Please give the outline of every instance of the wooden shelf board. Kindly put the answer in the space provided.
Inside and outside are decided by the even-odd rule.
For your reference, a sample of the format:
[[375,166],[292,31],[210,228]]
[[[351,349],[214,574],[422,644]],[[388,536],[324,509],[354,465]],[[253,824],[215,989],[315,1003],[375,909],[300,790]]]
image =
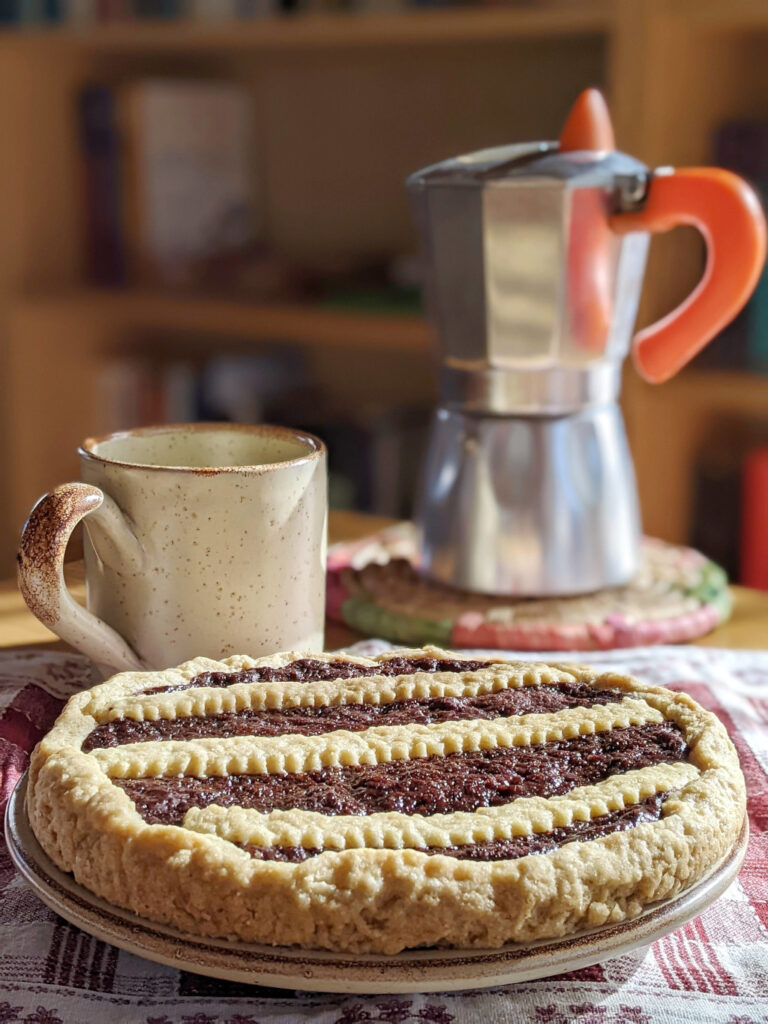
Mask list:
[[393,314],[361,314],[311,306],[258,303],[225,298],[176,295],[129,289],[121,290],[79,289],[63,293],[26,298],[13,305],[11,317],[43,318],[54,326],[62,318],[82,318],[85,323],[109,323],[116,329],[140,329],[228,336],[245,340],[280,340],[309,345],[320,345],[371,351],[380,350],[402,353],[427,354],[431,336],[426,322],[422,317]]
[[718,419],[762,419],[768,406],[768,375],[748,372],[707,370],[688,368],[662,386],[649,385],[630,371],[625,380],[623,403],[641,499],[644,527],[651,534],[676,543],[688,542],[694,499],[694,466],[705,446],[711,443]]
[[108,51],[174,52],[315,49],[356,46],[400,46],[493,41],[602,33],[612,28],[613,16],[610,0],[588,0],[577,5],[559,5],[525,8],[484,7],[460,9],[409,10],[390,14],[336,13],[275,16],[217,23],[190,20],[138,21],[78,27],[63,27],[14,30],[7,29],[0,33],[0,46],[70,46],[95,52]]
[[691,28],[699,28],[724,31],[768,30],[768,4],[762,0],[693,0],[668,0],[667,13],[684,17],[690,24]]
[[768,391],[768,373],[761,373],[756,371],[731,369],[725,370],[714,368],[706,369],[690,368],[684,372],[678,383],[678,390],[683,391],[694,391],[698,393],[703,391],[716,392],[721,394],[733,392],[741,395],[745,393],[745,389],[750,393],[758,393],[762,391]]

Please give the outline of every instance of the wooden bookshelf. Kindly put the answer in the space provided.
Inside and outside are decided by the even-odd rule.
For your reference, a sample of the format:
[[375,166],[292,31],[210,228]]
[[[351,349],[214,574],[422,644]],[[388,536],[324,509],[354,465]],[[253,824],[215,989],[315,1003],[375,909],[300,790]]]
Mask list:
[[[85,288],[21,299],[10,309],[7,322],[6,383],[3,406],[7,429],[12,429],[16,441],[6,453],[7,470],[14,483],[5,504],[14,521],[22,523],[32,500],[54,484],[77,476],[76,446],[86,436],[106,432],[98,420],[97,391],[103,362],[115,356],[137,355],[145,359],[163,355],[195,359],[223,352],[254,351],[260,344],[291,343],[307,349],[314,373],[326,392],[343,394],[353,382],[357,401],[433,398],[429,331],[424,320],[415,316],[353,314],[324,308],[272,305],[217,298],[162,294],[136,290],[105,291]],[[51,478],[51,466],[57,467],[57,478]]]
[[5,30],[0,36],[0,43],[7,48],[53,48],[70,47],[91,52],[192,52],[335,49],[353,47],[439,46],[452,43],[468,44],[495,41],[592,34],[610,31],[615,9],[610,0],[582,0],[578,3],[551,3],[528,7],[477,7],[403,11],[395,13],[302,13],[217,23],[186,20],[128,22],[97,25],[84,29],[77,27],[40,28],[23,31]]
[[763,0],[743,0],[733,3],[722,0],[670,0],[667,9],[670,15],[685,18],[692,16],[696,29],[723,31],[768,30],[768,7]]
[[623,404],[642,502],[644,527],[649,534],[682,543],[689,540],[694,480],[692,470],[705,445],[711,443],[713,413],[725,418],[764,419],[768,410],[768,376],[751,373],[688,368],[662,387],[646,384],[629,368],[625,376]]
[[26,333],[30,324],[53,333],[62,322],[77,323],[87,321],[103,330],[107,325],[117,332],[148,331],[170,335],[172,331],[199,336],[225,337],[247,343],[265,339],[313,347],[317,346],[359,350],[382,350],[394,354],[402,353],[424,355],[429,351],[430,333],[426,322],[419,316],[349,312],[324,306],[268,303],[239,298],[172,293],[130,288],[112,290],[87,287],[23,298],[14,305],[11,312],[13,329]]
[[[38,493],[75,473],[74,444],[92,430],[93,392],[97,361],[146,343],[211,353],[224,343],[251,346],[268,341],[302,344],[331,383],[377,388],[385,401],[398,387],[426,393],[433,387],[427,327],[417,318],[344,314],[330,310],[134,291],[101,293],[83,285],[82,184],[74,100],[86,82],[113,84],[141,75],[232,77],[255,95],[257,137],[265,142],[258,172],[267,197],[269,241],[300,261],[409,251],[414,236],[403,181],[408,172],[444,156],[517,139],[554,138],[574,96],[586,85],[600,85],[609,93],[619,147],[653,165],[710,163],[714,131],[724,120],[740,117],[768,117],[768,5],[762,0],[566,0],[509,7],[410,11],[390,15],[312,14],[215,25],[178,21],[0,32],[0,222],[4,227],[0,259],[0,363],[5,399],[0,410],[0,464],[8,498],[0,508],[0,570],[9,571],[20,523]],[[624,398],[647,529],[671,540],[685,539],[690,508],[689,472],[710,411],[765,410],[768,390],[764,379],[688,370],[668,385],[653,390],[627,371]],[[653,243],[641,318],[664,314],[685,293],[700,271],[700,245],[683,231]]]

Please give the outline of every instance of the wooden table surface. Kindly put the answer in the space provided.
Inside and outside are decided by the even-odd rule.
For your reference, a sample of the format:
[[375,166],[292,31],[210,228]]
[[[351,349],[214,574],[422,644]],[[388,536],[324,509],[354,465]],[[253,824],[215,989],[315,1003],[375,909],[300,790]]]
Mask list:
[[[734,611],[729,621],[698,641],[699,645],[750,649],[768,648],[768,593],[737,587],[733,587]],[[30,614],[17,590],[15,580],[0,581],[0,648],[35,645],[66,649],[65,645]],[[344,512],[331,512],[329,522],[329,538],[331,543],[361,538],[391,524],[393,520],[358,513]],[[326,649],[333,649],[347,645],[361,639],[361,635],[342,625],[328,622],[326,633]],[[84,602],[84,588],[81,563],[71,563],[67,571],[73,595]]]

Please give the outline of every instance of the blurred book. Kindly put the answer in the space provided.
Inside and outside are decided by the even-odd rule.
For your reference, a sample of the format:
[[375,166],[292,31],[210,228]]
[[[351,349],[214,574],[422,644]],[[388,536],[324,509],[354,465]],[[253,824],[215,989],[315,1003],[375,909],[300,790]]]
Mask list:
[[44,20],[44,9],[43,0],[19,0],[19,21],[23,24],[30,24],[39,23]]
[[120,140],[117,120],[118,114],[113,90],[100,86],[85,88],[79,99],[80,139],[83,156],[86,253],[88,278],[94,283],[104,285],[116,285],[124,282],[126,273],[123,237],[120,185]]
[[[160,20],[184,19],[212,23],[223,23],[235,20],[249,20],[295,12],[303,14],[336,12],[394,14],[416,7],[475,6],[498,3],[509,4],[510,0],[403,0],[0,0],[0,24],[38,24],[62,21],[84,28],[95,24],[129,20],[155,19]],[[528,6],[529,0],[511,0],[515,5]],[[530,6],[535,6],[538,0],[530,0]]]
[[302,351],[288,344],[247,355],[235,354],[215,356],[206,362],[200,373],[198,414],[202,419],[249,423],[265,422],[269,419],[276,404],[278,408],[285,397],[304,393],[310,385]]
[[131,0],[95,0],[96,20],[106,22],[118,22],[128,20],[132,15]]
[[[768,270],[764,268],[758,285],[746,307],[733,323],[709,344],[697,359],[697,366],[758,372],[768,372]],[[715,138],[714,155],[715,163],[744,177],[752,183],[761,197],[764,206],[768,205],[768,122],[733,121],[722,125]]]
[[253,113],[247,92],[234,83],[197,80],[151,79],[129,83],[121,89],[120,100],[123,112],[126,249],[132,278],[143,283],[173,285],[195,282],[202,264],[224,254],[247,250],[256,237],[256,162],[252,135]]
[[751,449],[743,460],[741,495],[740,538],[740,581],[743,585],[768,591],[768,435],[765,445]]
[[63,6],[64,0],[0,0],[0,26],[16,24],[22,27],[37,24],[51,23],[60,21],[64,15]]
[[417,2],[411,3],[406,0],[350,0],[349,6],[351,10],[366,13],[386,14],[387,13],[396,13],[406,9],[410,6],[415,6]]
[[[133,0],[133,14],[138,18],[166,19],[178,17],[182,14],[181,0]],[[111,4],[114,0],[97,0],[97,4],[101,2],[107,5]],[[100,20],[110,20],[109,18],[103,19],[99,14]]]
[[[420,407],[381,407],[369,405],[324,408],[322,401],[316,401],[313,409],[284,407],[285,425],[298,426],[320,436],[326,442],[329,453],[329,489],[331,506],[398,518],[410,518],[414,511],[414,498],[426,446],[431,410]],[[280,413],[276,409],[269,418],[275,420]]]
[[88,265],[92,282],[115,285],[127,281],[155,286],[203,285],[221,263],[234,275],[239,264],[251,262],[258,229],[257,163],[253,135],[253,113],[249,93],[232,82],[181,79],[140,79],[115,88],[97,85],[86,88],[79,99],[80,134],[86,185],[85,211]]
[[20,9],[18,0],[0,0],[0,26],[7,25],[11,25],[19,21]]
[[97,371],[94,393],[94,418],[93,433],[106,434],[133,427],[150,425],[156,422],[162,422],[160,384],[155,367],[149,359],[130,357],[114,357],[104,361]]
[[95,0],[62,0],[62,16],[63,20],[74,26],[83,26],[88,25],[96,20],[96,4]]
[[762,536],[768,537],[768,495],[766,462],[768,454],[768,420],[725,417],[715,420],[702,444],[695,466],[690,538],[692,544],[723,567],[732,580],[751,585],[768,570],[761,562],[768,547]]
[[184,11],[191,18],[201,21],[212,22],[230,20],[237,15],[237,0],[186,0]]

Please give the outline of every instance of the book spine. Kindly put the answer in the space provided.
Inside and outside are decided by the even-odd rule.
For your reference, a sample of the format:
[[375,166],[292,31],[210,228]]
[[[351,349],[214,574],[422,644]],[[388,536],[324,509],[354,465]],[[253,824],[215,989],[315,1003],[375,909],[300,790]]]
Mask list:
[[184,11],[182,0],[133,0],[133,14],[136,18],[153,19],[170,19],[181,17]]
[[125,272],[126,279],[132,283],[154,285],[158,283],[153,268],[149,264],[146,252],[146,205],[142,200],[144,190],[143,157],[144,139],[140,128],[142,120],[142,87],[139,81],[126,83],[119,88],[116,94],[116,122],[119,126],[121,167],[121,198],[122,202],[121,219]]
[[63,20],[73,25],[88,25],[92,23],[96,20],[96,13],[95,0],[62,0],[62,14]]
[[146,425],[146,397],[149,380],[148,368],[144,360],[129,356],[117,356],[107,360],[97,368],[94,411],[94,422],[99,433],[109,433],[138,426]]
[[749,452],[744,460],[742,476],[742,500],[740,550],[740,581],[743,585],[768,591],[768,447],[762,447]]
[[162,367],[163,407],[163,423],[184,423],[193,421],[197,418],[198,408],[199,380],[200,374],[190,362],[174,361]]
[[109,88],[99,86],[86,89],[80,97],[80,121],[85,183],[86,231],[89,278],[95,283],[106,285],[122,284],[125,279],[125,264],[120,211],[120,142],[116,119],[114,95]]
[[95,0],[96,4],[96,17],[98,21],[108,22],[124,21],[131,17],[131,9],[129,0]]
[[17,23],[20,18],[20,5],[19,0],[0,0],[0,25],[9,25]]
[[42,22],[43,18],[43,7],[42,0],[19,0],[18,10],[19,12],[19,21],[25,25],[33,25]]
[[203,21],[224,21],[232,19],[238,16],[238,4],[248,0],[189,0],[188,11],[190,17]]
[[[764,205],[768,204],[768,122],[735,121],[724,124],[717,134],[715,146],[716,162],[750,180],[760,195]],[[761,279],[743,314],[739,319],[742,323],[744,336],[742,368],[758,372],[768,372],[768,274],[764,269]]]
[[234,12],[237,18],[244,19],[248,19],[262,17],[273,13],[278,9],[273,0],[235,0],[234,7]]
[[[768,373],[768,266],[764,266],[759,282],[748,304],[746,312],[746,324],[747,358],[750,368],[761,373]],[[768,196],[768,180],[762,183],[757,183],[764,202]]]

